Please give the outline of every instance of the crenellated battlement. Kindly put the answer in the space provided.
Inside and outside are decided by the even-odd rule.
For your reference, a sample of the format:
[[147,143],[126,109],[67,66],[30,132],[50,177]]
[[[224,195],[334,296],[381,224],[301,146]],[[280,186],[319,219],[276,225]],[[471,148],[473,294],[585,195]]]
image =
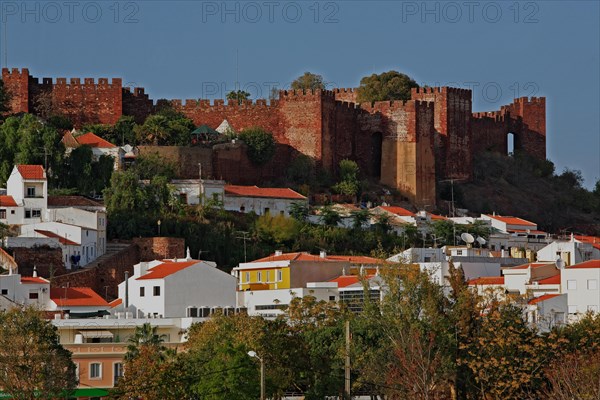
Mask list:
[[357,89],[353,88],[335,88],[331,90],[334,94],[343,93],[355,93]]
[[532,98],[525,97],[521,97],[519,98],[515,98],[514,101],[515,104],[519,103],[520,104],[527,104],[531,103],[536,104],[545,104],[546,97],[530,97]]
[[122,78],[113,78],[109,84],[109,78],[98,78],[97,83],[94,78],[83,78],[83,84],[81,78],[72,78],[68,79],[63,77],[60,77],[53,83],[51,78],[43,78],[43,85],[53,85],[56,90],[67,90],[75,88],[79,89],[83,88],[88,89],[94,88],[103,89],[122,89]]
[[29,77],[29,72],[28,68],[21,68],[23,69],[16,68],[12,68],[10,69],[5,67],[3,68],[2,69],[2,74],[3,76],[20,77]]
[[175,108],[188,110],[195,109],[225,108],[234,109],[263,108],[275,107],[277,105],[277,101],[271,100],[270,104],[266,99],[257,99],[254,101],[247,99],[243,100],[240,105],[235,99],[228,99],[227,102],[223,99],[214,99],[211,105],[211,100],[207,99],[184,99],[186,100],[177,99],[167,100]]
[[417,99],[421,98],[425,95],[434,95],[459,97],[460,99],[467,100],[472,100],[472,91],[469,89],[450,87],[445,86],[443,87],[429,87],[411,88],[411,99]]

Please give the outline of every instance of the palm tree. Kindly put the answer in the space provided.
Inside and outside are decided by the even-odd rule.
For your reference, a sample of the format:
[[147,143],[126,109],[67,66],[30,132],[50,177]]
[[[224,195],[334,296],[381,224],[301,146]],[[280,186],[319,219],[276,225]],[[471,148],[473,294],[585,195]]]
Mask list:
[[157,327],[145,322],[143,325],[136,328],[134,333],[128,340],[127,352],[124,359],[128,361],[134,358],[139,354],[139,350],[141,346],[155,347],[159,350],[166,350],[166,348],[162,345],[166,337],[164,334],[160,335],[157,332]]
[[320,220],[324,225],[331,226],[337,226],[340,221],[341,221],[341,217],[338,212],[337,212],[329,205],[325,205],[320,210]]
[[367,209],[362,209],[360,210],[353,211],[352,210],[351,215],[353,219],[353,229],[362,229],[365,224],[370,220],[371,214],[369,210]]

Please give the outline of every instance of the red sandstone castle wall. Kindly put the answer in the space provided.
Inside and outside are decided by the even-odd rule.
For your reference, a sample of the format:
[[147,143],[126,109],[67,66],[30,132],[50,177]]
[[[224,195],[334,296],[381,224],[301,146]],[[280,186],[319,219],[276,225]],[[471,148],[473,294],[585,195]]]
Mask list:
[[30,78],[28,69],[23,69],[20,71],[16,67],[11,70],[7,68],[2,68],[2,79],[5,89],[7,89],[11,95],[10,106],[12,112],[14,113],[29,112],[29,82]]

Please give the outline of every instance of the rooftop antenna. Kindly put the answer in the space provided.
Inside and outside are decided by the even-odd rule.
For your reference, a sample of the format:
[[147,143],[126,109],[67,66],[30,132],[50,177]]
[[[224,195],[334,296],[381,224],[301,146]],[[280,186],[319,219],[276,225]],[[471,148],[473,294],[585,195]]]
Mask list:
[[236,82],[234,86],[234,90],[236,91],[240,90],[239,87],[239,50],[240,49],[236,48]]
[[247,260],[247,252],[246,241],[250,238],[248,237],[249,233],[250,232],[244,231],[238,231],[237,233],[242,236],[236,236],[237,239],[239,239],[243,240],[244,244],[244,261],[246,264]]
[[7,59],[7,26],[8,18],[3,18],[5,19],[4,24],[4,34],[3,38],[4,52],[4,67],[8,68]]

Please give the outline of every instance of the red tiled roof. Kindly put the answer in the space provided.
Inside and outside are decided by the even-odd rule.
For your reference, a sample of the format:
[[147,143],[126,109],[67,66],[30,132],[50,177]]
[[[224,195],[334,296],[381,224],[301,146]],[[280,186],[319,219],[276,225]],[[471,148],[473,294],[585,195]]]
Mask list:
[[323,258],[318,255],[312,255],[308,253],[302,252],[297,252],[295,253],[284,253],[281,255],[277,255],[273,254],[267,257],[266,257],[252,261],[252,263],[264,262],[283,261],[307,261],[324,262],[337,261],[329,259],[329,257]]
[[24,284],[49,284],[49,281],[43,278],[39,277],[23,277],[22,275],[21,279],[21,283]]
[[71,245],[78,246],[79,244],[55,233],[50,231],[44,230],[35,229],[34,231],[40,234],[50,238],[57,238],[61,244],[66,245]]
[[532,268],[536,268],[549,265],[553,265],[553,263],[530,263],[521,265],[517,266],[507,268],[509,269],[526,269],[530,267]]
[[106,301],[90,288],[84,287],[73,287],[69,288],[50,288],[50,299],[58,306],[110,306]]
[[67,148],[74,148],[79,147],[79,144],[73,135],[71,131],[66,131],[63,136],[61,140],[61,141],[64,145]]
[[449,219],[443,216],[438,215],[430,213],[427,213],[427,215],[429,215],[432,220],[446,220]]
[[569,267],[567,267],[567,269],[571,269],[590,268],[600,268],[600,260],[591,260],[585,262],[573,265]]
[[413,216],[416,215],[412,212],[401,207],[395,206],[380,206],[380,208],[391,213],[401,216]]
[[[336,278],[330,280],[329,282],[335,282],[338,284],[338,288],[341,288],[349,286],[357,283],[360,282],[360,277],[357,275],[343,275]],[[365,277],[368,281],[370,279],[375,275],[368,275]]]
[[504,285],[505,279],[503,276],[494,276],[492,277],[481,277],[474,279],[472,279],[468,281],[468,285]]
[[332,255],[328,255],[326,259],[337,261],[347,261],[354,264],[383,264],[385,260],[378,259],[373,257],[363,256],[354,256]]
[[82,135],[76,138],[79,144],[97,148],[113,148],[117,146],[103,139],[91,132]]
[[166,261],[148,270],[148,273],[142,276],[137,278],[136,280],[156,279],[161,279],[191,266],[199,263],[201,261],[195,260],[190,261],[184,261],[180,262],[170,261]]
[[109,303],[109,306],[112,308],[114,308],[122,304],[123,302],[124,301],[120,298],[117,298]]
[[45,178],[43,166],[39,165],[17,165],[17,168],[23,179],[34,180],[45,180]]
[[92,199],[87,198],[83,196],[73,195],[59,195],[57,196],[48,196],[48,206],[53,207],[74,207],[78,206],[85,207],[101,207],[104,205]]
[[17,204],[13,197],[8,195],[0,195],[0,206],[7,207],[17,207]]
[[226,194],[235,196],[246,197],[276,198],[291,199],[305,200],[306,197],[288,188],[260,188],[256,186],[248,186],[226,185],[224,188]]
[[510,225],[523,225],[532,226],[536,226],[538,225],[534,223],[517,217],[507,216],[492,215],[488,215],[488,217],[492,218]]
[[546,294],[532,299],[528,301],[528,304],[536,304],[550,299],[561,295],[559,294]]
[[600,250],[600,237],[590,236],[579,235],[575,235],[574,238],[579,241],[585,243],[592,244],[593,247]]
[[550,277],[538,280],[537,283],[540,285],[553,285],[560,284],[561,282],[561,277],[560,273]]

